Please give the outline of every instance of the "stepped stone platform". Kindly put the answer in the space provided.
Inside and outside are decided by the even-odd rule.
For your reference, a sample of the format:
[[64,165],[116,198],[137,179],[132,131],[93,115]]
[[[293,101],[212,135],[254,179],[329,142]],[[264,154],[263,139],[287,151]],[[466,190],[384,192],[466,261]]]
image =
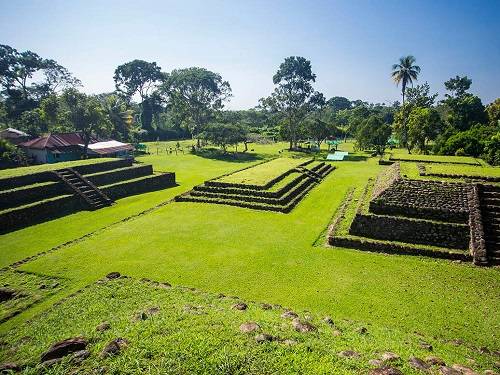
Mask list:
[[350,225],[348,234],[337,234],[333,228],[328,236],[328,243],[333,246],[339,246],[371,251],[405,254],[424,255],[450,259],[471,260],[478,265],[500,265],[500,187],[492,185],[455,183],[435,181],[412,180],[401,178],[399,168],[396,164],[386,171],[386,175],[378,179],[371,199],[364,194]]
[[471,248],[475,257],[475,263],[481,265],[500,265],[500,186],[486,185],[478,184],[474,186],[472,199],[475,204],[475,214],[473,218],[471,214],[471,233],[472,237],[471,244]]
[[318,184],[330,173],[334,170],[333,165],[309,160],[283,172],[261,185],[228,182],[217,179],[207,181],[202,185],[197,186],[185,194],[176,197],[176,201],[183,202],[198,202],[231,205],[248,208],[286,213],[290,212],[305,196],[313,188]]
[[132,160],[119,159],[111,161],[78,166],[67,168],[0,179],[0,233],[5,233],[50,220],[82,210],[97,210],[113,204],[116,199],[169,187],[175,185],[175,173],[154,174],[151,165],[133,164]]

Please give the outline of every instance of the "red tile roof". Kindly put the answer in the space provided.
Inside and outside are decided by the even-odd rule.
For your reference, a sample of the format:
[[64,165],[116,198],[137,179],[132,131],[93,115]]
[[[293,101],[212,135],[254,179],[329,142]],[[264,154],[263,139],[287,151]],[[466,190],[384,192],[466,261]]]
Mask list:
[[[19,146],[28,148],[33,149],[59,149],[68,147],[77,146],[84,143],[84,141],[80,133],[74,133],[59,133],[51,134],[47,136],[39,137],[29,141],[19,144]],[[90,143],[96,142],[96,139],[92,138]]]

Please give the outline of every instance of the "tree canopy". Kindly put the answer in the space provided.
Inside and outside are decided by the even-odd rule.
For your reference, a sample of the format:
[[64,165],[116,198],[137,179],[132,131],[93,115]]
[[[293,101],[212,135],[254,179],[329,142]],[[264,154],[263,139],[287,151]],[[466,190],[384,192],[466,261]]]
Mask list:
[[206,69],[197,67],[192,67],[185,69],[177,69],[172,71],[166,78],[161,88],[162,94],[167,98],[169,108],[177,113],[182,121],[188,128],[193,137],[198,137],[203,130],[205,125],[213,119],[215,113],[223,109],[225,103],[232,95],[231,88],[228,82],[223,80],[220,74],[212,72]]
[[281,123],[284,128],[282,132],[290,142],[290,149],[296,148],[299,138],[299,129],[301,121],[306,117],[309,112],[325,104],[325,99],[322,93],[314,91],[313,84],[317,76],[313,73],[310,61],[302,57],[294,56],[286,58],[273,77],[273,82],[276,86],[274,92],[267,98],[261,99],[262,106],[273,112],[281,114],[282,119]]

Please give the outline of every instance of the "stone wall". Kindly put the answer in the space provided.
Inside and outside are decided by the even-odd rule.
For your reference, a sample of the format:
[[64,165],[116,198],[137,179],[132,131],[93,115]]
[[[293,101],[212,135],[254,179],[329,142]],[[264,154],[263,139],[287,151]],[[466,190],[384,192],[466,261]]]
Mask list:
[[11,190],[0,192],[0,210],[2,210],[33,203],[37,201],[52,198],[67,193],[65,186],[59,182],[48,183],[48,184],[32,186],[24,189]]
[[[68,196],[62,196],[56,199],[40,202],[27,207],[7,211],[0,215],[0,234],[9,232],[64,216],[86,208],[87,206],[78,195],[70,195]],[[158,190],[175,185],[175,173],[163,173],[165,174],[155,175],[144,179],[128,181],[109,186],[102,191],[112,199],[117,199],[132,195]],[[55,186],[64,186],[61,184],[52,184]],[[47,197],[42,198],[47,199]]]
[[58,181],[57,176],[51,171],[44,172],[36,173],[0,179],[0,186],[1,190],[13,189],[33,184],[46,182],[53,181]]
[[485,240],[485,235],[482,220],[481,206],[479,192],[480,187],[476,184],[474,184],[469,193],[469,209],[470,213],[469,217],[470,239],[470,251],[472,255],[474,264],[483,266],[488,265],[488,261],[487,250]]
[[[0,179],[0,186],[2,190],[14,189],[16,188],[34,184],[52,181],[59,181],[58,177],[51,171],[41,172]],[[76,171],[83,175],[101,172],[114,169],[127,167],[132,165],[132,160],[128,159],[119,159],[110,161],[72,167]],[[53,169],[57,169],[57,164],[55,164]]]
[[83,175],[96,173],[114,169],[123,168],[128,167],[132,165],[133,161],[132,159],[118,159],[114,160],[105,162],[82,165],[73,167],[71,168]]
[[455,260],[470,261],[470,255],[465,252],[463,253],[440,250],[434,250],[417,246],[412,246],[396,243],[386,243],[378,242],[373,240],[356,238],[354,237],[344,237],[330,236],[328,239],[329,244],[332,246],[357,249],[359,250],[402,255],[418,255],[436,258],[450,259]]
[[128,196],[135,195],[162,189],[176,185],[175,184],[175,173],[164,173],[139,180],[126,182],[106,187],[101,190],[110,198],[114,200]]
[[439,223],[423,220],[386,216],[356,214],[350,229],[349,233],[353,235],[383,240],[420,244],[459,249],[467,249],[469,245],[469,229],[467,225],[446,223]]
[[69,196],[64,196],[54,200],[42,202],[28,207],[11,211],[8,211],[0,215],[0,234],[9,232],[64,216],[84,208],[84,203],[76,196],[73,195]]
[[377,176],[372,193],[372,199],[379,197],[382,193],[392,186],[395,182],[401,179],[400,170],[400,163],[394,163],[389,167],[385,169]]
[[427,181],[399,179],[377,197],[370,202],[370,211],[374,213],[393,215],[400,215],[412,217],[419,217],[437,220],[460,222],[466,222],[468,219],[468,195],[470,188],[467,184],[455,183],[448,183],[436,181]]
[[122,181],[133,179],[153,174],[153,170],[152,165],[136,165],[126,168],[122,169],[118,169],[85,176],[89,181],[98,186],[109,185],[117,182]]

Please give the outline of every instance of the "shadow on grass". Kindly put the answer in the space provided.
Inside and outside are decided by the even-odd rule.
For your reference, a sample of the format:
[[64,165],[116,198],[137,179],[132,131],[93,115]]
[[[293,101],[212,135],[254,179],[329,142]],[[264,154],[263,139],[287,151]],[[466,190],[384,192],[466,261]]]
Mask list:
[[263,156],[254,153],[248,152],[237,152],[239,153],[232,152],[228,152],[224,153],[222,150],[213,148],[203,148],[195,152],[191,152],[191,154],[201,157],[214,160],[218,160],[230,162],[237,162],[235,163],[253,161],[264,160]]

